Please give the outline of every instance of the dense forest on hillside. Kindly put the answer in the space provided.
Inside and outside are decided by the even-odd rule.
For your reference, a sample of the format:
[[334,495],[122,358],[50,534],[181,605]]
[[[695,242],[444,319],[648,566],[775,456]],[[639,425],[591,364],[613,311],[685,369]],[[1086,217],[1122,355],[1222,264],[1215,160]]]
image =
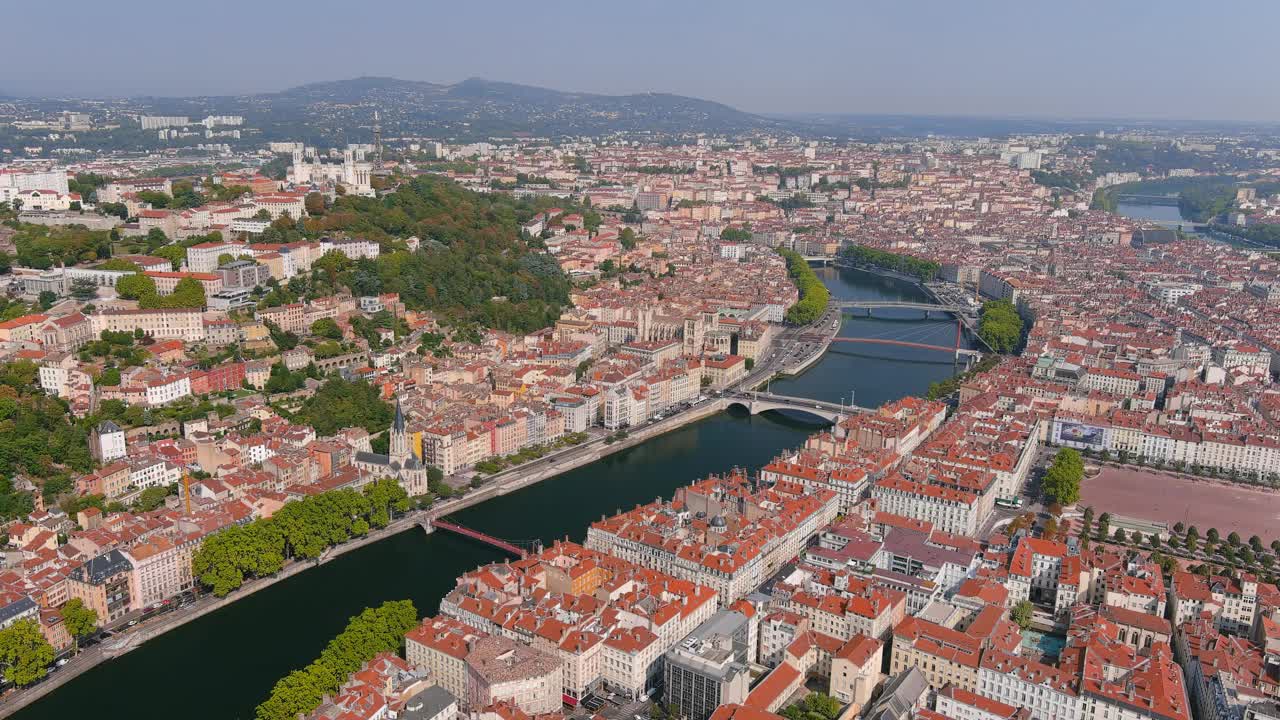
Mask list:
[[1093,175],[1098,176],[1110,172],[1125,172],[1134,171],[1146,174],[1166,174],[1171,170],[1188,168],[1201,172],[1254,169],[1261,166],[1258,160],[1244,153],[1221,148],[1215,153],[1185,150],[1168,141],[1126,141],[1108,137],[1101,139],[1084,135],[1072,139],[1070,145],[1098,148],[1092,164]]
[[69,488],[69,478],[72,473],[88,472],[94,465],[89,452],[86,426],[72,422],[65,401],[39,392],[38,367],[29,361],[22,360],[0,366],[0,479],[0,520],[21,516],[32,509],[32,497],[28,494],[15,491],[11,478],[21,475],[46,484],[55,478],[59,481],[46,487],[47,495]]
[[[258,239],[263,242],[288,242],[328,235],[346,235],[377,240],[384,248],[378,259],[351,261],[333,254],[316,263],[314,276],[296,278],[270,296],[273,305],[306,297],[324,296],[344,287],[359,295],[398,292],[408,308],[434,311],[453,324],[475,323],[512,331],[528,331],[551,325],[567,303],[570,284],[553,257],[531,250],[518,225],[556,204],[556,200],[519,201],[503,193],[472,193],[447,178],[427,175],[409,180],[379,198],[341,196],[331,206],[307,201],[312,216],[300,222],[280,219]],[[16,230],[17,262],[40,269],[110,258],[113,234],[79,227],[54,228],[9,222]],[[133,251],[163,254],[165,237],[158,235]],[[587,219],[600,217],[586,208],[560,201],[565,210],[583,212]],[[418,250],[410,251],[403,239],[414,235],[422,241]],[[215,236],[202,236],[191,241],[217,240]],[[0,255],[0,264],[10,259]]]
[[[527,331],[551,325],[568,302],[569,282],[553,258],[530,250],[518,226],[549,205],[518,201],[503,193],[481,194],[464,189],[452,181],[438,176],[419,176],[380,198],[345,196],[301,224],[301,232],[294,227],[279,231],[280,239],[340,234],[379,240],[385,252],[375,260],[347,261],[333,254],[316,264],[315,280],[348,287],[356,296],[396,292],[410,309],[429,309],[458,324],[473,322],[510,331]],[[417,251],[409,251],[402,238],[417,236],[422,242]]]

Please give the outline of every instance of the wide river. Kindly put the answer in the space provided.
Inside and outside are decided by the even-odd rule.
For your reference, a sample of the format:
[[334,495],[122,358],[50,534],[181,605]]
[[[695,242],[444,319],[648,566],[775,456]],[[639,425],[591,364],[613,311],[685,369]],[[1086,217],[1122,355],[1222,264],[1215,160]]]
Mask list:
[[[498,550],[444,532],[426,535],[414,529],[359,549],[265,589],[159,637],[121,657],[105,662],[13,716],[25,720],[91,717],[145,719],[182,717],[188,720],[250,718],[277,679],[313,660],[354,613],[389,599],[412,598],[420,614],[434,613],[440,600],[461,573],[504,557]],[[461,524],[511,540],[583,539],[589,523],[617,510],[670,495],[680,485],[736,466],[755,470],[820,427],[809,419],[772,412],[753,417],[730,410],[515,493],[486,502],[454,515]],[[858,406],[876,406],[905,395],[925,393],[930,383],[952,375],[951,356],[931,350],[872,344],[836,344],[819,363],[801,376],[772,382],[772,392],[848,402],[852,393]],[[895,339],[949,346],[954,342],[955,322],[920,320],[921,312],[881,309],[875,318],[846,318],[842,336]],[[923,300],[923,292],[908,283],[863,272],[825,268],[817,271],[837,299]]]

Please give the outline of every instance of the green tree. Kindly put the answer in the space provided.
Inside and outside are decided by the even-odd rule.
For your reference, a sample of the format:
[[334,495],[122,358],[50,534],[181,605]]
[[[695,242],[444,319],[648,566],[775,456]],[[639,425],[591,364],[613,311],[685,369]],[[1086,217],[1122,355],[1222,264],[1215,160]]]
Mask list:
[[313,335],[338,340],[343,338],[342,330],[333,318],[321,318],[310,325],[310,331]]
[[135,272],[139,272],[140,268],[137,264],[121,258],[111,258],[100,264],[98,267],[104,270]]
[[[266,577],[283,569],[285,554],[284,536],[273,519],[261,519],[247,525],[232,526],[210,536],[202,543],[193,556],[193,572],[202,584],[221,597],[240,587],[247,577]],[[286,506],[305,503],[310,499],[286,504]]]
[[98,286],[94,281],[88,278],[76,278],[72,283],[70,291],[72,297],[81,302],[86,302],[96,297]]
[[145,242],[148,248],[148,253],[168,244],[169,240],[164,232],[158,228],[151,228],[145,237]]
[[1033,619],[1034,606],[1028,600],[1023,600],[1015,604],[1010,613],[1011,618],[1021,629],[1025,630],[1029,628]]
[[303,669],[294,672],[277,682],[270,696],[256,708],[256,719],[261,720],[288,720],[311,713],[319,704],[323,695],[335,692],[348,676],[380,652],[398,652],[402,646],[404,635],[418,624],[417,612],[411,600],[388,601],[377,608],[368,608],[350,620],[344,631],[331,640],[319,657]]
[[142,491],[138,497],[134,502],[132,508],[133,512],[148,512],[156,509],[163,505],[166,498],[171,494],[169,487],[148,487]]
[[1023,320],[1011,302],[1003,299],[984,302],[980,313],[978,333],[991,348],[1000,353],[1009,353],[1015,350],[1020,341],[1023,328]]
[[828,290],[801,255],[793,251],[779,248],[777,252],[786,259],[789,274],[800,293],[800,299],[787,310],[786,321],[791,324],[806,325],[816,320],[826,311],[830,297]]
[[801,704],[808,717],[824,720],[835,720],[840,716],[843,705],[840,701],[824,693],[818,692],[810,692],[804,699]]
[[1098,525],[1098,534],[1100,538],[1104,539],[1108,536],[1111,517],[1108,512],[1104,512],[1099,518]]
[[633,250],[637,246],[637,242],[635,232],[629,227],[623,229],[619,235],[619,242],[625,250]]
[[120,277],[116,285],[116,291],[121,298],[132,300],[142,300],[143,298],[156,296],[157,290],[153,279],[141,273]]
[[293,349],[298,345],[299,339],[297,335],[291,332],[282,329],[274,323],[270,321],[265,321],[265,325],[269,332],[273,342],[280,350],[285,351]]
[[374,387],[363,381],[351,381],[335,378],[324,383],[311,398],[307,399],[297,415],[297,419],[312,426],[320,436],[328,436],[348,427],[362,427],[371,433],[384,430],[391,425],[393,408],[380,397],[378,392]]
[[369,516],[369,524],[378,528],[386,527],[390,520],[392,512],[405,512],[409,510],[409,496],[400,484],[393,478],[381,478],[363,488],[363,493],[368,500],[370,509]]
[[60,613],[64,621],[64,625],[74,641],[77,653],[80,639],[95,633],[98,629],[99,618],[95,610],[85,606],[81,598],[72,598],[62,608]]
[[55,227],[18,223],[12,238],[16,251],[17,265],[43,270],[59,265],[71,265],[109,258],[111,254],[111,238],[109,232],[89,230],[81,226]]
[[3,674],[5,680],[19,686],[27,686],[45,677],[49,665],[53,662],[55,655],[54,649],[45,638],[34,620],[27,619],[19,621],[0,631],[0,665],[4,667]]
[[39,481],[72,471],[83,474],[95,466],[88,449],[88,433],[85,425],[72,422],[65,401],[44,394],[39,388],[37,367],[32,362],[23,360],[0,365],[0,453],[0,517],[10,518],[30,512],[30,494],[15,490],[11,481],[15,475],[24,474]]
[[172,270],[176,271],[180,269],[185,261],[187,256],[187,249],[181,245],[166,245],[150,251],[154,257],[160,257],[170,261]]
[[1061,448],[1043,477],[1042,484],[1043,491],[1063,505],[1071,505],[1079,501],[1080,495],[1080,485],[1083,479],[1084,468],[1082,459],[1078,451],[1071,448]]
[[326,210],[324,196],[318,192],[307,193],[304,199],[304,207],[307,214],[313,216],[320,216],[324,214]]
[[260,720],[292,720],[315,709],[328,691],[329,683],[324,680],[325,674],[321,669],[309,666],[301,670],[295,670],[275,684],[269,697],[256,708],[256,717]]
[[140,307],[148,309],[159,308],[176,308],[199,309],[204,308],[206,300],[204,288],[200,281],[190,277],[186,277],[179,280],[176,284],[173,292],[165,297],[157,294],[145,295],[139,298]]
[[846,262],[856,265],[874,267],[912,275],[925,282],[932,280],[940,270],[940,265],[934,262],[888,251],[880,250],[861,245],[849,245],[841,250],[840,257]]

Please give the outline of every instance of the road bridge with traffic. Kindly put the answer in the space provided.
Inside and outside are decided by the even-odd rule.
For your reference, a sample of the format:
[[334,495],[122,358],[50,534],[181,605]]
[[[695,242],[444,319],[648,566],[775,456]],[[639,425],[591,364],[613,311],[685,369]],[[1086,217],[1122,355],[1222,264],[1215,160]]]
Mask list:
[[974,312],[973,308],[959,305],[950,305],[928,302],[893,301],[853,300],[838,300],[832,301],[832,305],[843,310],[860,309],[868,311],[869,316],[874,309],[908,309],[924,311],[927,319],[934,312],[938,312],[950,314],[970,314]]
[[[872,317],[875,309],[907,309],[924,311],[924,320],[931,319],[934,312],[953,315],[957,322],[957,336],[954,352],[957,359],[981,354],[960,347],[960,337],[966,328],[988,351],[993,350],[977,331],[977,312],[972,306],[927,302],[862,300],[836,300],[829,303],[842,311],[858,309],[866,310],[866,317]],[[941,349],[941,345],[929,347]]]
[[738,405],[753,415],[773,410],[784,410],[813,415],[829,423],[835,424],[854,413],[872,412],[868,408],[816,400],[809,398],[782,395],[766,392],[741,392],[726,396],[727,406]]

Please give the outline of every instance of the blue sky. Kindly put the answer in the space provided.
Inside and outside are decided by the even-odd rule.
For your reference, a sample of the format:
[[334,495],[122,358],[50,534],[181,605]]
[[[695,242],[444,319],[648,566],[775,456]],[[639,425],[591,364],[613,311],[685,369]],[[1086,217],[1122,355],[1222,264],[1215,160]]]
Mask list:
[[0,75],[0,91],[47,95],[180,95],[278,90],[307,82],[373,75],[451,83],[472,76],[572,90],[608,93],[659,91],[703,97],[755,112],[838,112],[1079,117],[1148,117],[1280,121],[1274,33],[1280,25],[1280,3],[1273,0],[1067,0],[810,1],[630,0],[510,2],[503,0],[308,0],[219,0],[206,4],[153,0],[63,0],[56,6],[27,0],[5,6],[4,56],[18,59],[22,72]]

